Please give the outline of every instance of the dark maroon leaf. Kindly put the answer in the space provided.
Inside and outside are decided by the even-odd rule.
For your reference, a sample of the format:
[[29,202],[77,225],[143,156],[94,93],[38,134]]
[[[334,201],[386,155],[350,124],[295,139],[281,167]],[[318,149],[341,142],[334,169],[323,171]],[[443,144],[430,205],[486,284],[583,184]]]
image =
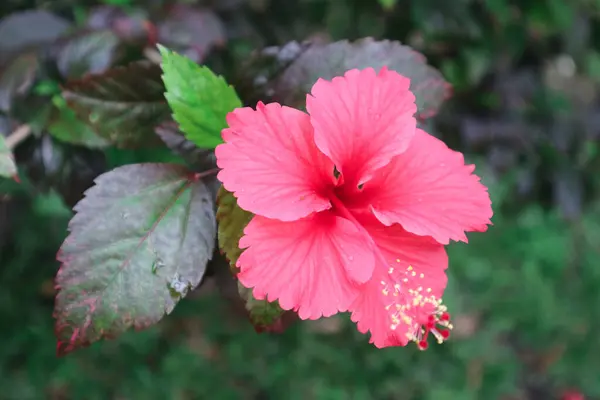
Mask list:
[[129,10],[126,14],[122,7],[103,5],[91,8],[86,24],[87,27],[94,30],[103,30],[108,29],[112,31],[121,39],[130,42],[138,42],[146,40],[150,36],[149,27],[150,25],[144,12],[139,9]]
[[99,151],[71,145],[54,140],[51,136],[45,134],[38,140],[31,140],[18,147],[16,153],[17,160],[23,168],[30,181],[37,190],[44,192],[53,189],[60,195],[68,206],[72,207],[82,198],[85,191],[92,186],[95,178],[106,170],[106,162],[104,153]]
[[55,106],[52,110],[52,114],[48,122],[47,130],[52,136],[64,142],[84,146],[88,148],[101,148],[106,147],[110,144],[106,140],[100,137],[86,124],[79,119],[72,109],[69,108],[61,97],[58,97]]
[[[182,132],[178,129],[177,124],[173,121],[161,125],[156,128],[156,133],[167,146],[171,150],[183,158],[194,171],[206,171],[217,167],[216,162],[216,158],[213,150],[208,150],[199,148],[193,143],[185,138]],[[203,179],[206,185],[209,189],[212,195],[213,200],[216,200],[217,193],[221,186],[221,182],[214,175]]]
[[159,66],[146,62],[137,62],[124,67],[118,67],[98,75],[90,75],[80,80],[70,82],[64,87],[63,94],[68,104],[76,113],[81,120],[89,124],[98,135],[118,147],[139,147],[157,145],[160,141],[154,132],[155,127],[170,117],[170,110],[164,98],[165,91],[161,77],[161,70]]
[[116,20],[128,17],[123,8],[110,5],[99,5],[101,6],[96,6],[89,9],[87,20],[85,22],[85,26],[93,30],[97,30],[112,29]]
[[25,94],[31,87],[34,82],[39,66],[39,60],[35,53],[23,53],[15,58],[0,71],[0,110],[7,112],[11,110],[15,96]]
[[172,7],[165,20],[158,24],[158,42],[174,51],[186,56],[197,62],[201,61],[210,50],[215,46],[220,46],[226,41],[225,30],[223,24],[216,14],[210,11],[186,5],[177,5]]
[[[354,42],[342,41],[326,44],[317,42],[300,44],[292,43],[280,48],[268,48],[254,55],[244,69],[254,75],[245,77],[253,82],[255,91],[251,103],[258,100],[275,101],[298,108],[304,108],[306,95],[319,78],[329,79],[342,75],[348,70],[355,68],[362,69],[371,67],[377,70],[385,66],[411,78],[411,90],[416,94],[418,109],[418,117],[422,119],[434,115],[442,103],[450,94],[450,86],[439,72],[427,64],[424,56],[409,47],[394,41],[376,41],[370,37]],[[263,74],[256,74],[257,70],[264,70]]]
[[258,52],[255,52],[245,65],[242,66],[240,76],[235,86],[238,92],[242,93],[244,99],[249,105],[254,106],[259,100],[268,101],[276,101],[277,95],[274,91],[273,87],[278,77],[282,75],[286,68],[313,44],[306,42],[301,44],[295,41],[292,41],[281,47],[274,46],[265,48]]
[[113,65],[118,54],[119,39],[116,34],[109,30],[90,32],[70,39],[60,51],[57,60],[57,65],[60,72],[64,77],[72,79],[81,77],[88,73],[99,73],[103,72]]
[[86,197],[75,207],[76,214],[68,225],[70,233],[57,257],[63,263],[56,278],[58,292],[55,306],[57,350],[60,356],[104,338],[113,338],[130,328],[145,329],[172,311],[178,301],[199,284],[214,249],[216,226],[212,199],[207,189],[197,176],[181,166],[166,164],[135,164],[118,168],[97,178],[95,186],[86,193]]
[[192,142],[186,139],[182,132],[178,129],[178,125],[172,121],[161,125],[156,128],[156,133],[167,146],[177,154],[179,155],[197,170],[205,170],[217,167],[216,166],[216,159],[212,150],[202,149],[198,147]]
[[40,10],[32,10],[12,14],[0,20],[0,63],[10,58],[16,52],[20,52],[23,48],[27,48],[50,43],[62,36],[68,31],[71,25],[68,21],[46,11]]

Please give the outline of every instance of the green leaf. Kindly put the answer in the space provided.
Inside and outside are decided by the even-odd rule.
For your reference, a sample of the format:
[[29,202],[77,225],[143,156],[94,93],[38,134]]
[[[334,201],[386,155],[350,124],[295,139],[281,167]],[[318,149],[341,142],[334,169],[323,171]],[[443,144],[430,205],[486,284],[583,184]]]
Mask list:
[[57,351],[60,356],[104,338],[113,338],[131,327],[138,329],[147,328],[172,311],[178,301],[199,284],[213,251],[216,230],[213,204],[209,191],[194,173],[181,166],[168,164],[136,164],[118,168],[97,178],[95,186],[86,192],[86,197],[75,206],[76,214],[68,225],[70,233],[57,256],[62,265],[56,277],[58,292],[55,305],[56,331],[58,342]]
[[173,112],[173,116],[188,140],[203,148],[213,148],[222,143],[221,132],[226,126],[226,115],[231,111],[241,106],[241,102],[232,86],[228,85],[224,78],[216,75],[207,67],[202,67],[185,57],[159,46],[162,57],[163,80],[167,90],[165,96]]
[[[235,265],[242,251],[239,247],[239,241],[243,234],[243,230],[253,217],[252,214],[238,207],[236,199],[233,194],[221,187],[218,193],[217,198],[218,241],[220,249],[225,255],[229,262],[232,273],[236,274],[238,271]],[[265,300],[258,300],[253,297],[252,291],[238,283],[238,291],[241,298],[245,301],[247,310],[252,323],[255,327],[262,329],[266,328],[274,324],[286,312],[279,306],[278,302],[269,302]]]
[[434,115],[442,104],[450,95],[450,86],[444,79],[440,72],[428,65],[424,56],[411,48],[393,40],[376,41],[370,37],[353,42],[343,41],[326,44],[316,42],[300,44],[293,41],[282,47],[269,47],[255,54],[243,68],[244,72],[239,87],[244,99],[253,104],[259,100],[267,102],[275,101],[292,107],[304,109],[307,95],[318,78],[329,80],[336,76],[342,76],[347,70],[371,67],[378,71],[385,66],[411,79],[411,89],[415,94],[418,108],[417,117],[423,119]]
[[17,174],[17,170],[11,150],[7,146],[4,136],[0,132],[0,176],[7,177],[13,177]]
[[169,117],[169,109],[163,97],[164,89],[160,77],[161,70],[158,66],[147,62],[134,62],[125,67],[118,67],[101,74],[87,76],[80,80],[70,82],[64,87],[63,96],[80,119],[85,122],[100,136],[118,147],[127,148],[147,147],[161,143],[153,129]]
[[60,96],[54,96],[53,101],[54,105],[53,114],[47,127],[48,132],[53,136],[58,139],[65,142],[84,146],[90,148],[103,148],[109,145],[108,141],[100,137],[86,124],[80,120],[72,109],[68,108],[64,99]]
[[378,0],[380,5],[386,10],[389,10],[393,8],[397,4],[398,0]]
[[245,287],[240,283],[238,281],[238,291],[243,301],[244,299],[246,309],[249,315],[250,320],[254,327],[260,330],[269,330],[269,328],[276,324],[278,320],[282,317],[285,312],[279,305],[277,301],[273,302],[269,302],[266,300],[258,300],[253,297],[252,290]]
[[235,265],[242,251],[239,248],[239,241],[243,234],[243,230],[253,217],[252,214],[238,207],[236,198],[221,186],[217,195],[217,212],[216,216],[218,223],[218,237],[219,247],[229,261],[232,272],[237,274],[237,269]]

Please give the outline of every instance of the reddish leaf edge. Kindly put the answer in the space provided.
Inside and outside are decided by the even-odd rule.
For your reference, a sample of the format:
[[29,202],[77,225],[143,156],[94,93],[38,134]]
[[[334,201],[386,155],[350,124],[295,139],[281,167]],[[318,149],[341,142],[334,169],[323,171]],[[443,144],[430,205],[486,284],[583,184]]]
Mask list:
[[[56,348],[56,357],[61,358],[77,350],[89,347],[97,341],[92,342],[87,340],[76,342],[77,336],[81,330],[81,327],[76,327],[73,332],[69,341],[62,341],[59,339],[59,330],[61,326],[58,320],[58,314],[55,306],[52,316],[55,320],[54,332],[57,339]],[[182,193],[194,183],[204,178],[218,173],[219,168],[214,168],[209,170],[197,173],[192,172],[188,173],[188,181],[178,192],[173,198],[175,203]],[[162,220],[171,207],[166,207],[153,225],[140,241],[138,247],[150,235]],[[109,333],[102,332],[99,340],[108,341],[115,340],[120,335],[113,335]],[[133,331],[138,332],[146,329],[154,324],[138,324],[132,323]],[[61,263],[59,270],[63,268],[66,263],[62,256],[62,245],[56,256],[56,260]],[[58,293],[61,289],[56,280],[55,275],[54,284],[54,288]],[[91,323],[89,320],[84,324],[84,328]],[[94,187],[98,180],[94,179]],[[67,235],[65,242],[69,239]],[[128,263],[128,258],[124,263]],[[64,346],[65,342],[68,345]]]

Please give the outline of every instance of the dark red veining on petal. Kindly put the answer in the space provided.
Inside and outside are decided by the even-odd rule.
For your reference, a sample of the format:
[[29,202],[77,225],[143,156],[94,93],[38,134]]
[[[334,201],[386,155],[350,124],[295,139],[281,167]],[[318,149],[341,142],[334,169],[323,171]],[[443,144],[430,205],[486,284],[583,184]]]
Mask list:
[[[385,307],[390,319],[390,330],[395,331],[401,323],[409,327],[405,340],[415,342],[420,350],[426,350],[428,346],[428,338],[431,333],[440,344],[449,338],[452,327],[446,305],[442,305],[442,300],[431,294],[432,289],[420,286],[412,288],[409,282],[418,276],[411,265],[404,271],[398,271],[395,265],[390,265],[387,271],[388,281],[381,280],[383,298],[392,299]],[[352,209],[364,207],[368,199],[361,196],[362,188],[344,181],[343,176],[336,176],[337,181],[333,186],[328,188],[326,195],[331,202],[333,213],[353,222],[365,235],[365,241],[372,246],[379,262],[388,267],[389,263],[369,234],[352,213]],[[422,272],[419,277],[425,278]],[[401,262],[398,258],[396,262]]]

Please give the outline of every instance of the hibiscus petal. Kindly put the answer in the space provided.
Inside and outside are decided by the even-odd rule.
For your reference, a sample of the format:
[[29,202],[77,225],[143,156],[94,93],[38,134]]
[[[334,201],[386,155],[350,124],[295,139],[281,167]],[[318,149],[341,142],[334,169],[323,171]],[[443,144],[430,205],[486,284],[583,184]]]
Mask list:
[[414,235],[406,231],[399,225],[385,226],[369,214],[357,217],[376,243],[387,265],[376,264],[372,279],[361,288],[361,294],[351,306],[352,320],[357,323],[358,330],[363,333],[371,332],[370,342],[379,348],[390,346],[404,346],[411,340],[415,340],[417,333],[423,324],[427,323],[429,316],[435,314],[440,306],[441,298],[447,283],[446,271],[448,260],[444,247],[431,238]]
[[468,242],[464,231],[486,231],[492,215],[491,201],[487,189],[473,173],[475,166],[465,165],[463,155],[450,149],[440,140],[417,128],[416,134],[407,151],[395,158],[389,165],[378,172],[375,178],[365,186],[363,196],[368,199],[375,215],[383,224],[390,225],[398,222],[408,231],[418,235],[434,237],[440,244],[448,244],[450,239]]
[[335,163],[345,182],[356,186],[369,180],[375,171],[388,163],[390,159],[406,150],[415,132],[416,122],[414,116],[416,112],[415,97],[409,89],[410,80],[384,67],[378,74],[371,68],[361,70],[350,70],[342,77],[335,77],[331,82],[321,79],[316,82],[307,98],[307,107],[315,132],[315,140],[319,148]]
[[[346,311],[358,294],[358,285],[351,277],[364,275],[360,271],[364,269],[373,271],[374,255],[372,249],[364,245],[364,236],[353,223],[326,211],[297,221],[287,222],[255,216],[244,230],[245,235],[240,239],[240,248],[246,248],[239,258],[237,264],[240,269],[238,278],[245,287],[252,288],[255,296],[273,301],[278,300],[281,307],[286,310],[297,309],[300,319],[316,319],[333,315],[339,311]],[[370,274],[363,281],[370,278]]]
[[274,103],[266,105],[259,103],[256,110],[249,108],[236,109],[226,117],[230,128],[223,130],[222,136],[226,143],[218,146],[215,151],[218,166],[223,169],[218,173],[218,178],[227,190],[234,193],[241,208],[255,214],[287,221],[295,220],[316,212],[330,208],[329,200],[323,195],[325,187],[334,181],[332,162],[316,148],[313,138],[313,132],[309,116],[300,111]]

